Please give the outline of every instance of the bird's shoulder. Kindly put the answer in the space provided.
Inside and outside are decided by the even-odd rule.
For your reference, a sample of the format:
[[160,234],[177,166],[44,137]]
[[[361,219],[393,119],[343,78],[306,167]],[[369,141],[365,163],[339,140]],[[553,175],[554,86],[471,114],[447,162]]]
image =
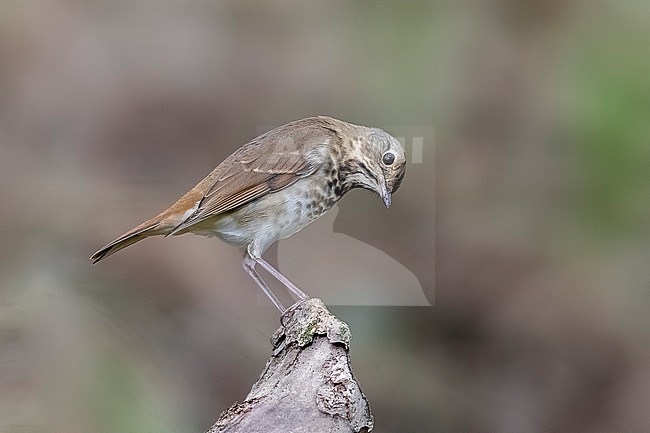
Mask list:
[[323,116],[302,119],[286,124],[271,130],[259,136],[240,147],[211,172],[204,182],[211,185],[210,189],[217,183],[239,173],[264,174],[269,176],[293,173],[297,175],[303,174],[308,167],[322,163],[329,153],[328,149],[333,146],[337,146],[341,139],[341,133],[335,119]]

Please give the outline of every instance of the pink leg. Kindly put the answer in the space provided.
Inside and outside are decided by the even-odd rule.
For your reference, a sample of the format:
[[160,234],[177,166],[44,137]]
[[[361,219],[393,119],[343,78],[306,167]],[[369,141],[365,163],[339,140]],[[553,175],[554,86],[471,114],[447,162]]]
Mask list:
[[310,297],[289,280],[276,269],[262,258],[253,259],[258,263],[268,272],[276,279],[284,285],[289,290],[301,300],[305,300],[310,299]]
[[287,310],[282,304],[274,293],[270,289],[266,283],[264,282],[255,269],[256,260],[252,258],[246,253],[243,260],[243,264],[244,268],[252,278],[269,298],[276,307],[282,314]]

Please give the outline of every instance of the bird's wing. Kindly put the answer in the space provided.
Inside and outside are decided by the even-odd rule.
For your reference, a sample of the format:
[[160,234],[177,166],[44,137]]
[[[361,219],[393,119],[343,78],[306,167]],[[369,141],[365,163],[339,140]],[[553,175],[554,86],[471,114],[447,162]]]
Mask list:
[[299,179],[308,176],[317,170],[320,165],[319,158],[314,158],[312,150],[336,138],[332,131],[324,128],[300,127],[289,125],[261,136],[239,149],[218,166],[198,187],[203,184],[203,195],[194,211],[176,227],[170,234],[176,233],[209,218],[234,209],[260,197],[280,190],[290,185]]

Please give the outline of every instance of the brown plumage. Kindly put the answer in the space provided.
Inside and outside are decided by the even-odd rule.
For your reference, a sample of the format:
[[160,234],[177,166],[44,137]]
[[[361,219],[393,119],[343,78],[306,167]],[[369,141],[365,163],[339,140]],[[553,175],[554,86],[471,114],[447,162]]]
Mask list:
[[261,258],[265,250],[277,240],[290,236],[326,212],[350,189],[358,187],[369,189],[379,194],[386,205],[390,207],[391,195],[399,187],[405,171],[404,149],[396,139],[379,129],[354,125],[331,118],[320,116],[297,121],[281,126],[258,137],[240,148],[223,161],[206,177],[168,209],[124,234],[95,253],[91,258],[93,264],[112,254],[149,236],[191,233],[218,237],[244,251],[244,267],[280,310],[285,309],[257,274],[255,264],[262,266],[301,299],[307,296]]

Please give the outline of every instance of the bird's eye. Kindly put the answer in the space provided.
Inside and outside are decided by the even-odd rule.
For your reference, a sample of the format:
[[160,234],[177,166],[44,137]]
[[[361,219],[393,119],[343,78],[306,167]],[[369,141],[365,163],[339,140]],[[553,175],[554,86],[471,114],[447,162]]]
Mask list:
[[392,164],[395,160],[395,155],[391,152],[387,152],[383,155],[382,160],[383,164],[387,165],[388,166]]

